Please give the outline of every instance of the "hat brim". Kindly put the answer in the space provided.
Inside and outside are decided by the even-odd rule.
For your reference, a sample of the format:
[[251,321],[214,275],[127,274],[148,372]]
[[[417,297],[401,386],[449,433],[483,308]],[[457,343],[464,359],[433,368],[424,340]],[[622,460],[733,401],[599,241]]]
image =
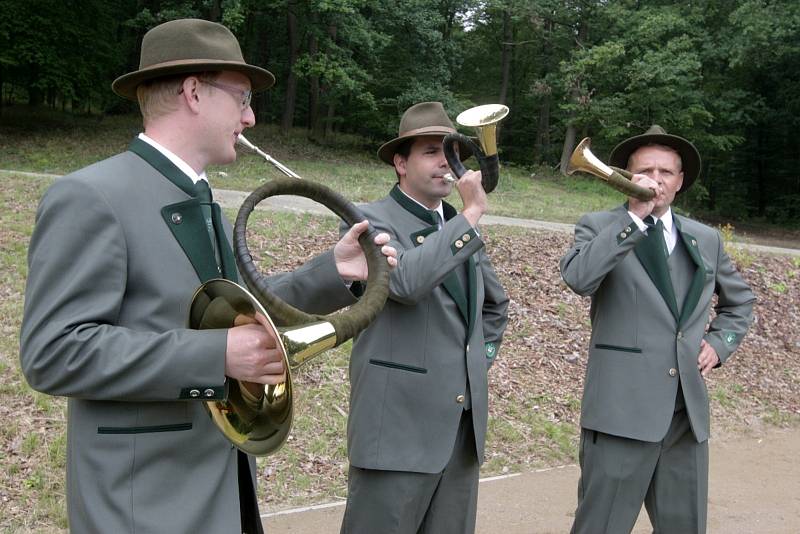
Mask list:
[[256,92],[264,90],[272,86],[275,81],[273,74],[265,69],[255,66],[240,62],[216,60],[212,61],[204,60],[184,60],[165,62],[132,72],[119,77],[112,84],[112,89],[117,95],[133,101],[137,100],[136,90],[141,83],[157,78],[180,74],[187,74],[211,71],[230,71],[242,73],[250,79],[252,92]]
[[[400,136],[385,143],[379,148],[377,153],[379,158],[388,165],[394,165],[394,155],[398,147],[407,140],[423,136],[435,136],[439,135],[444,136],[456,132],[452,130],[437,129],[420,133],[416,133]],[[463,161],[469,158],[472,154],[472,150],[470,146],[460,141],[459,142],[459,159]]]
[[639,148],[649,145],[663,145],[675,149],[681,157],[683,177],[683,183],[677,194],[686,191],[699,176],[701,168],[701,158],[695,146],[684,138],[669,134],[642,134],[625,140],[617,145],[612,151],[609,157],[609,164],[616,167],[627,168],[629,156]]

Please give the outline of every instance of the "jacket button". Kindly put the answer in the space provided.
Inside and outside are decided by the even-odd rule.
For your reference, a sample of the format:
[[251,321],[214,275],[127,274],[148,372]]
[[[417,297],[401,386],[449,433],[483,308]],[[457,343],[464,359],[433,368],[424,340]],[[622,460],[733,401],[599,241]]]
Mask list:
[[209,398],[214,396],[214,390],[210,388],[208,388],[204,390],[204,395]]
[[462,240],[456,240],[454,244],[456,248],[460,249],[461,248],[465,245],[464,244]]
[[466,352],[468,353],[470,348],[469,344],[467,344],[466,347]]
[[629,226],[627,227],[626,227],[625,231],[629,233],[631,232],[631,227]]
[[681,339],[683,338],[683,334],[682,331],[678,331],[677,334],[677,339]]
[[420,244],[424,243],[425,237],[421,235],[416,237],[416,242]]
[[193,398],[196,398],[200,396],[200,391],[196,389],[192,389],[189,393],[189,396]]
[[677,376],[678,373],[676,369],[674,368],[670,368],[669,370],[669,374],[672,378],[673,377]]
[[693,246],[696,246],[697,245],[697,241],[694,239],[692,239],[691,242]]
[[465,396],[463,394],[456,396],[456,402],[459,404],[463,404],[465,400]]
[[623,233],[620,233],[620,238],[624,238],[623,239],[627,237],[627,234],[625,232],[621,232]]
[[469,234],[463,234],[461,239],[465,242],[468,242],[471,238]]
[[176,212],[171,214],[171,221],[175,224],[181,224],[182,220],[182,216],[180,213]]

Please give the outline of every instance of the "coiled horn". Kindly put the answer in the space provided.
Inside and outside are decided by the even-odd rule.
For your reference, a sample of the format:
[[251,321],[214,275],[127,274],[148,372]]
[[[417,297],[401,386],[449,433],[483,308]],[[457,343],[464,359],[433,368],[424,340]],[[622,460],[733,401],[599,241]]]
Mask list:
[[[458,133],[449,134],[443,138],[443,148],[445,156],[452,171],[458,179],[466,173],[466,169],[455,152],[454,145],[459,142],[469,145],[478,161],[480,167],[483,187],[486,193],[492,192],[498,183],[499,175],[499,162],[496,138],[497,124],[509,114],[509,107],[499,104],[488,104],[467,109],[457,116],[456,120],[459,125],[475,128],[480,146],[468,137]],[[450,176],[449,181],[457,181]]]
[[209,328],[229,328],[252,320],[258,313],[266,319],[263,323],[278,341],[286,370],[285,382],[275,385],[263,386],[263,396],[242,390],[246,386],[237,380],[229,379],[228,399],[223,401],[208,401],[205,405],[212,419],[229,441],[244,452],[259,456],[271,454],[283,445],[291,429],[293,410],[292,371],[319,354],[346,341],[368,326],[382,309],[388,296],[390,270],[387,261],[374,241],[377,231],[371,227],[358,238],[368,263],[367,289],[359,301],[344,312],[325,316],[308,314],[288,304],[270,292],[265,276],[258,271],[246,242],[247,220],[257,204],[270,196],[283,195],[303,196],[325,205],[350,225],[364,220],[363,214],[350,202],[334,191],[318,183],[306,181],[250,143],[240,135],[240,144],[259,154],[289,177],[269,181],[252,192],[240,207],[234,227],[234,253],[239,270],[250,291],[229,280],[217,279],[206,282],[197,290],[191,304],[189,326],[196,329]]

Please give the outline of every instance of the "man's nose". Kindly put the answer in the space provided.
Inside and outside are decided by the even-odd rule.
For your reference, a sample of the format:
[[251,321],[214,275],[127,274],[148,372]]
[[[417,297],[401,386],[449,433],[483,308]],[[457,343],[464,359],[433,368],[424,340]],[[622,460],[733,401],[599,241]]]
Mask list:
[[251,106],[248,105],[242,112],[242,118],[241,122],[248,128],[254,126],[256,121],[254,113]]

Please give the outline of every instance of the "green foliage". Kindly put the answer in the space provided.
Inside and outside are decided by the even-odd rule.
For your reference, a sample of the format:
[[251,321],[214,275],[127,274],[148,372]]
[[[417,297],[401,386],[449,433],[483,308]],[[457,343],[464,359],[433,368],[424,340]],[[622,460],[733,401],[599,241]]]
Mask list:
[[[237,34],[246,60],[266,67],[276,75],[276,87],[257,96],[253,104],[259,123],[289,122],[280,129],[287,136],[292,127],[306,128],[314,142],[332,143],[332,137],[354,134],[365,138],[370,150],[395,134],[400,115],[411,103],[439,99],[452,116],[472,105],[504,100],[512,112],[500,127],[499,152],[504,163],[557,168],[573,137],[592,136],[594,152],[602,158],[621,140],[655,123],[696,143],[704,160],[700,178],[690,193],[682,195],[677,206],[696,215],[721,215],[738,221],[755,218],[788,226],[800,225],[800,182],[797,178],[796,133],[800,127],[800,4],[794,0],[709,0],[701,3],[672,0],[465,0],[382,0],[120,0],[72,2],[0,0],[0,105],[22,102],[77,112],[130,111],[133,105],[111,94],[107,87],[115,77],[137,67],[140,37],[157,23],[181,17],[198,17],[223,22]],[[294,48],[290,47],[289,14],[295,22]]]

